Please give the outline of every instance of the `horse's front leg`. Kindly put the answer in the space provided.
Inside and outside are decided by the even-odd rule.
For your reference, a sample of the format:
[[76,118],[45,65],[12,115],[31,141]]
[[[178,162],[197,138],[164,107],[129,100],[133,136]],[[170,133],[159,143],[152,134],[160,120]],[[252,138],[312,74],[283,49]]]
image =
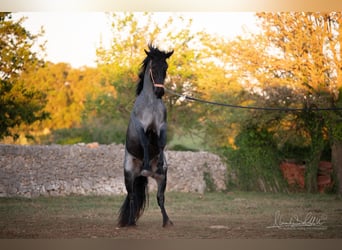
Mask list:
[[148,177],[153,175],[151,165],[150,167],[149,150],[149,142],[148,137],[147,137],[143,128],[141,128],[139,132],[139,134],[141,145],[143,148],[143,164],[141,174],[143,176]]
[[167,169],[165,169],[164,174],[161,178],[155,178],[157,182],[158,187],[157,198],[158,204],[161,210],[162,215],[163,219],[163,227],[172,226],[173,224],[173,222],[169,219],[168,215],[164,206],[165,198],[164,194],[165,192],[167,180]]
[[148,148],[149,142],[148,137],[147,137],[143,128],[141,128],[139,132],[140,141],[141,145],[143,148],[143,157],[144,157],[143,161],[143,165],[141,173],[143,176],[147,177],[152,175],[152,170],[150,164]]
[[142,168],[141,175],[148,177],[148,176],[152,176],[152,171],[151,167],[149,163],[149,154],[148,150],[149,144],[149,140],[144,127],[142,123],[137,119],[133,118],[134,120],[135,128],[138,134],[140,145],[142,146],[143,150],[143,164]]

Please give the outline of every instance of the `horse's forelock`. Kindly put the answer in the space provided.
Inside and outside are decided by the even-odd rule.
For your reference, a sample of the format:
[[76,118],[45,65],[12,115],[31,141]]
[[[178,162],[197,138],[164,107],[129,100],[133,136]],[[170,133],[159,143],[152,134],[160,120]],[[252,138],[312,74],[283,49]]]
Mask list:
[[164,60],[168,58],[172,55],[173,51],[168,52],[160,50],[159,48],[151,44],[148,45],[149,51],[147,52],[146,50],[146,52],[148,56],[146,57],[150,57],[150,59]]

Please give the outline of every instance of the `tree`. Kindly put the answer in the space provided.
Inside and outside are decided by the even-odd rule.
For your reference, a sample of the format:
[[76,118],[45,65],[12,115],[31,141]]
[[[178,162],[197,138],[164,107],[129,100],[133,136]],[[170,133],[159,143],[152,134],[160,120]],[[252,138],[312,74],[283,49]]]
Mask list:
[[[201,42],[201,33],[195,33],[191,31],[191,20],[186,20],[180,16],[178,17],[171,16],[164,21],[157,23],[154,19],[153,13],[113,13],[111,16],[113,37],[111,43],[111,47],[107,49],[100,46],[97,51],[98,59],[98,67],[106,76],[106,82],[114,87],[117,91],[117,109],[111,111],[118,113],[115,117],[121,117],[128,121],[129,114],[134,100],[135,88],[140,65],[145,56],[144,50],[149,42],[155,43],[160,49],[169,50],[174,49],[175,52],[168,62],[169,66],[167,73],[167,78],[165,83],[166,87],[180,93],[191,94],[195,92],[198,82],[199,72],[204,70],[205,64],[198,63],[203,59],[199,45]],[[181,101],[179,97],[172,95],[166,95],[164,98],[168,111],[169,130],[168,137],[174,133],[182,134],[185,131],[190,131],[196,126],[200,110],[196,108],[196,104]]]
[[[26,84],[34,86],[38,89],[46,94],[46,106],[43,110],[51,114],[49,119],[31,124],[27,129],[36,136],[36,142],[73,143],[83,141],[96,140],[96,138],[91,139],[88,132],[91,128],[95,126],[96,121],[92,122],[91,118],[94,112],[89,110],[91,106],[91,102],[102,96],[106,96],[114,98],[117,94],[114,88],[106,83],[106,78],[103,72],[96,68],[91,68],[85,67],[78,69],[72,68],[69,64],[63,63],[56,63],[46,62],[45,66],[35,71],[29,72],[21,77]],[[102,108],[104,114],[105,110],[111,113],[106,107]],[[85,114],[89,114],[89,118],[85,119]],[[102,104],[101,100],[98,104]]]
[[[210,61],[216,74],[209,74],[208,81],[201,82],[200,87],[206,94],[206,98],[213,100],[235,104],[250,105],[262,107],[296,108],[301,110],[291,112],[251,110],[238,110],[209,107],[205,123],[208,136],[215,145],[234,147],[243,153],[245,146],[233,144],[240,138],[249,138],[249,133],[260,134],[271,134],[276,146],[274,154],[281,150],[279,157],[286,157],[286,148],[305,148],[308,153],[297,155],[306,161],[306,187],[308,191],[315,192],[317,188],[317,176],[318,164],[325,146],[329,141],[332,146],[332,159],[336,173],[342,183],[342,164],[339,164],[338,155],[342,155],[341,130],[340,120],[342,115],[340,111],[317,112],[316,107],[330,108],[341,107],[341,48],[342,36],[341,13],[314,13],[293,12],[289,13],[256,13],[260,20],[261,33],[239,38],[229,41],[219,38],[207,40],[204,44],[211,56]],[[216,63],[220,68],[214,67]]]
[[23,124],[31,124],[37,121],[47,119],[48,113],[43,111],[45,104],[46,97],[44,93],[38,90],[33,86],[29,86],[20,78],[25,72],[34,71],[42,66],[43,62],[39,57],[37,52],[33,52],[33,47],[36,43],[38,38],[41,34],[34,35],[29,32],[22,26],[23,18],[17,21],[13,21],[11,13],[0,13],[0,139],[9,136],[18,137],[19,135],[13,130]]
[[[313,192],[317,190],[317,176],[318,164],[327,138],[332,142],[339,140],[331,131],[337,132],[336,119],[339,115],[335,112],[316,112],[316,107],[326,107],[331,108],[337,106],[340,93],[339,73],[341,69],[340,46],[341,42],[340,25],[341,13],[326,13],[292,12],[290,13],[258,13],[263,31],[262,35],[256,35],[249,39],[241,39],[233,44],[230,54],[236,69],[242,76],[238,79],[252,94],[253,103],[260,106],[285,107],[303,108],[298,112],[250,112],[251,119],[246,124],[257,123],[259,128],[266,128],[272,132],[280,147],[289,141],[300,143],[296,146],[308,146],[309,153],[306,159],[306,186],[308,191]],[[296,141],[294,138],[299,136],[303,139]]]
[[[341,13],[336,12],[328,13],[306,13],[281,13],[273,14],[259,13],[266,27],[265,32],[271,44],[279,49],[280,55],[277,65],[277,72],[278,76],[291,82],[293,87],[302,95],[303,99],[300,101],[307,111],[299,113],[298,116],[310,136],[310,148],[311,154],[306,165],[306,183],[308,191],[316,191],[317,169],[321,154],[323,150],[325,138],[328,136],[334,151],[340,140],[342,139],[337,137],[339,127],[337,123],[341,119],[341,115],[337,112],[315,112],[315,107],[336,107],[338,103],[341,88],[339,80],[341,71]],[[337,161],[333,158],[332,160],[336,166]],[[333,152],[333,157],[337,154]],[[335,166],[335,170],[340,169]],[[335,134],[331,132],[335,130]]]
[[[331,105],[338,107],[342,107],[342,57],[341,59],[342,52],[342,15],[340,11],[336,13],[331,13],[326,16],[327,23],[331,34],[335,34],[334,36],[330,36],[334,39],[329,39],[330,43],[330,47],[333,52],[332,57],[331,65],[333,70],[336,70],[336,75],[334,85],[335,90],[336,88],[334,101]],[[332,161],[334,172],[334,183],[335,183],[337,192],[341,195],[342,193],[342,125],[341,120],[342,116],[342,112],[337,111],[331,114],[328,120],[329,120],[329,128],[331,136]]]

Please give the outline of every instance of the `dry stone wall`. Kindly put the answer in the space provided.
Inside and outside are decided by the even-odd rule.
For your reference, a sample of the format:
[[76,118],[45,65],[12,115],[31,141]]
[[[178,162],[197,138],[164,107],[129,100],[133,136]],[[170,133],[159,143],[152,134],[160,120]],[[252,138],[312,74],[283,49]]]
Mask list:
[[[47,145],[28,146],[6,145],[0,144],[0,196],[5,197],[17,196],[22,197],[53,196],[76,194],[77,195],[110,195],[126,193],[124,185],[123,170],[124,145],[100,145],[94,144],[81,144],[64,146],[58,145]],[[217,155],[206,152],[189,152],[165,151],[168,167],[168,178],[167,191],[194,192],[204,193],[208,182],[206,178],[210,177],[210,182],[215,185],[216,190],[225,190],[226,166]],[[149,183],[149,190],[156,190],[156,185],[154,180],[150,178]]]

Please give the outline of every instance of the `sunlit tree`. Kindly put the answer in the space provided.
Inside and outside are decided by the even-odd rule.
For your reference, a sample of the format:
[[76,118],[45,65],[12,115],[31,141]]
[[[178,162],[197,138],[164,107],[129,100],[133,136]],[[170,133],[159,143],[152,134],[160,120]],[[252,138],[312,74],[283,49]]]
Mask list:
[[252,112],[250,121],[261,127],[266,127],[273,132],[280,145],[300,137],[302,146],[308,146],[309,153],[306,159],[306,181],[307,191],[316,191],[317,187],[316,183],[318,164],[327,138],[334,143],[340,140],[331,132],[336,130],[336,122],[339,116],[338,112],[316,112],[316,107],[331,108],[337,106],[340,99],[339,73],[341,69],[340,46],[341,37],[339,32],[341,13],[324,13],[292,12],[290,13],[257,13],[261,21],[262,33],[250,39],[241,39],[235,42],[230,53],[236,68],[240,75],[239,81],[243,83],[250,92],[255,105],[285,108],[298,108],[303,110],[296,112]]
[[[97,50],[98,60],[98,68],[107,75],[108,83],[115,87],[118,94],[117,109],[111,112],[118,112],[118,116],[128,119],[135,95],[135,89],[138,74],[141,63],[145,56],[144,49],[147,49],[147,44],[152,43],[164,50],[174,50],[175,52],[172,57],[168,60],[169,67],[167,72],[166,87],[171,90],[181,94],[192,94],[196,92],[201,72],[206,69],[201,52],[201,38],[202,34],[191,30],[192,19],[186,19],[181,16],[177,16],[171,15],[164,20],[158,22],[153,13],[113,13],[110,17],[112,24],[112,38],[110,48],[105,48],[102,46]],[[179,133],[193,129],[199,116],[199,110],[194,103],[185,102],[178,96],[170,94],[166,94],[163,99],[168,107],[168,116],[170,132],[173,131]]]
[[25,124],[31,124],[37,121],[44,120],[48,114],[43,109],[46,102],[46,97],[45,93],[41,92],[35,86],[29,85],[20,77],[27,72],[34,71],[41,67],[43,63],[38,54],[32,48],[37,45],[37,39],[42,33],[36,35],[32,34],[22,26],[24,18],[17,20],[13,20],[11,13],[0,13],[0,139],[6,136],[11,136],[15,138],[19,136],[18,127]]

